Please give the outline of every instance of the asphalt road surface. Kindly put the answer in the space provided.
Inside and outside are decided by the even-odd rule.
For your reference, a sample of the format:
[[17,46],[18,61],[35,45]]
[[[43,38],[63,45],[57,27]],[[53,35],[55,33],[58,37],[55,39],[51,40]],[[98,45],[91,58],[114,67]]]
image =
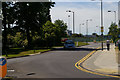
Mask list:
[[38,55],[31,56],[18,58],[10,59],[8,59],[8,72],[7,76],[11,76],[19,78],[108,78],[106,77],[97,75],[93,74],[92,74],[78,70],[75,66],[75,63],[81,59],[96,48],[102,46],[98,43],[90,43],[90,45],[86,46],[84,46],[77,48],[74,50],[65,50],[61,48],[60,49],[56,49],[53,51],[48,52]]

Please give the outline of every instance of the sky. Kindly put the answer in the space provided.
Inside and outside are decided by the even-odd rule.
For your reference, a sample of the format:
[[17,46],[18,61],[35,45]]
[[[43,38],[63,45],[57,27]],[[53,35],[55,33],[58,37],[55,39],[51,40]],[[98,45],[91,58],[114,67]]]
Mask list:
[[[54,6],[51,10],[51,14],[52,22],[54,22],[54,21],[59,19],[64,21],[66,24],[67,22],[68,28],[66,29],[70,30],[74,29],[72,28],[73,22],[73,18],[72,13],[66,12],[68,10],[74,11],[75,15],[75,33],[81,33],[85,35],[86,33],[86,20],[92,19],[92,21],[88,21],[88,34],[90,35],[95,32],[95,33],[100,34],[101,34],[100,31],[100,23],[101,25],[100,18],[100,2],[92,1],[93,2],[88,1],[90,2],[86,2],[80,1],[76,2],[77,0],[73,2],[72,2],[73,0],[64,0],[62,3],[62,0],[58,1],[60,0],[54,0],[52,1],[56,1],[55,8]],[[104,34],[107,34],[109,30],[110,29],[108,29],[111,23],[111,22],[115,22],[115,14],[114,12],[108,13],[108,10],[115,11],[117,12],[116,20],[118,21],[118,1],[116,0],[116,3],[115,0],[113,1],[115,2],[108,0],[110,1],[104,2],[103,3],[103,11],[104,27]],[[84,24],[83,23],[85,24],[81,26],[81,30],[80,28],[80,24]],[[70,17],[67,16],[70,15]]]
[[[13,1],[26,2],[47,2],[51,1],[56,2],[91,2],[91,0],[0,0],[0,1],[4,2],[9,1]],[[120,0],[102,0],[104,2],[118,2]],[[100,0],[93,0],[99,2]]]
[[[92,0],[52,0],[50,1],[59,2],[91,2]],[[102,0],[104,2],[118,2],[120,0]],[[99,2],[100,0],[94,0],[92,1],[96,1]]]

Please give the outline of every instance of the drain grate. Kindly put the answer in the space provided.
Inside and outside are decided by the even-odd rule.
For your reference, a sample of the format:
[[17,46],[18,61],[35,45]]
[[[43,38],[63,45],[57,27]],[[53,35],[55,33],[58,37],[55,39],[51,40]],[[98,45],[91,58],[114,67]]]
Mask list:
[[29,73],[26,75],[35,75],[35,73]]

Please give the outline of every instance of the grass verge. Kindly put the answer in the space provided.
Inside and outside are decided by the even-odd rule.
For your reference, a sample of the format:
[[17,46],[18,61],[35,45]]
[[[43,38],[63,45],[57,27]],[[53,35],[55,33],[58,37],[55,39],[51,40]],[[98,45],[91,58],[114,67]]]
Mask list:
[[77,46],[77,42],[75,42],[75,46],[79,47],[79,46],[90,45],[88,43],[82,42],[78,42],[78,44]]
[[[43,49],[31,50],[24,50],[20,48],[14,48],[10,49],[7,53],[8,53],[8,57],[5,56],[7,55],[1,55],[4,56],[7,58],[18,57],[22,56],[26,56],[30,54],[34,54],[40,52],[50,51],[52,49]],[[12,53],[12,51],[13,51],[13,52]],[[15,52],[14,53],[14,51],[15,51]]]
[[[3,56],[7,58],[18,57],[22,56],[26,56],[32,54],[34,54],[40,52],[44,52],[52,50],[50,49],[45,49],[47,48],[42,49],[30,50],[26,50],[22,48],[9,48],[11,49],[7,50],[7,55],[9,56],[6,57],[6,55],[1,55]],[[83,42],[78,42],[78,46],[90,45],[87,43],[87,44]],[[64,47],[62,46],[55,46],[52,48],[57,47]],[[77,42],[75,42],[76,47],[77,46]]]

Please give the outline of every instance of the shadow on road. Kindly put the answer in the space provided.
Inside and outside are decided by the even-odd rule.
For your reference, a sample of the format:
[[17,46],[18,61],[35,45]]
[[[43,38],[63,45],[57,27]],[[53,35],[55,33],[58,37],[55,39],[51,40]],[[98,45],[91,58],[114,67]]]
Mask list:
[[101,50],[101,49],[89,48],[80,48],[70,49],[58,48],[53,48],[53,50],[60,51],[90,51],[97,50]]

